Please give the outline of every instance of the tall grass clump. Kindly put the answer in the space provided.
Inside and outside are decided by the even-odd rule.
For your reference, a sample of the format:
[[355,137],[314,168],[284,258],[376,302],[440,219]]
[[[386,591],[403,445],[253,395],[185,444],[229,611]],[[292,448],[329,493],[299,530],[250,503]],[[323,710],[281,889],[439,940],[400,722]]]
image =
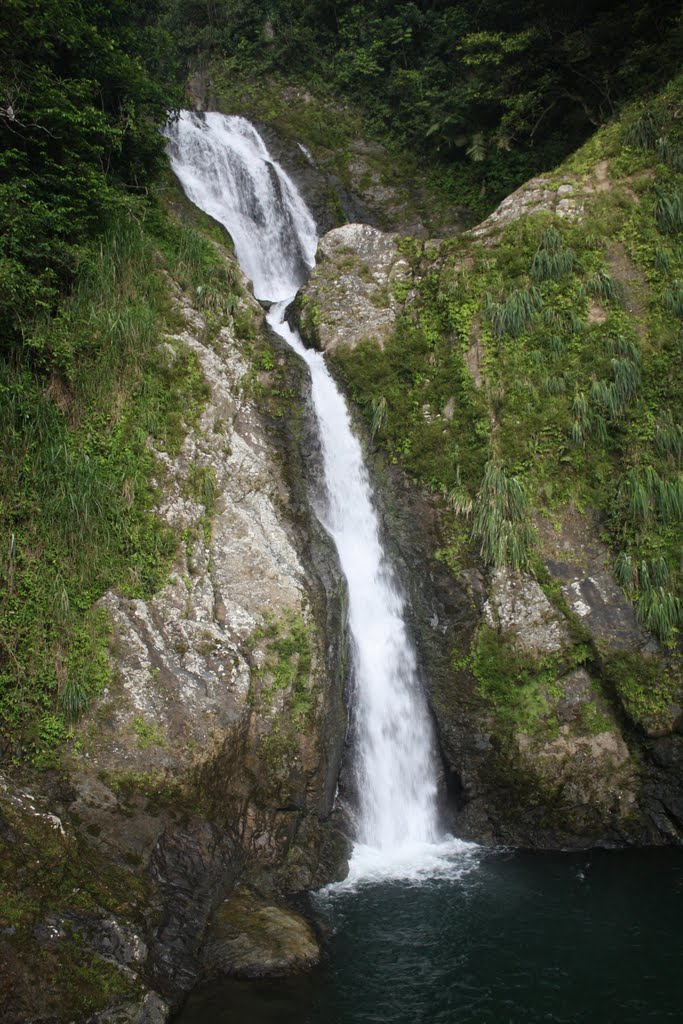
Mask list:
[[628,146],[645,150],[650,150],[654,149],[660,137],[661,131],[659,120],[652,109],[646,108],[635,121],[630,124],[624,132],[623,137],[624,143]]
[[657,226],[662,233],[673,234],[683,230],[683,192],[679,189],[658,189],[655,194],[654,209],[654,214]]
[[637,526],[650,519],[655,506],[661,482],[659,475],[652,466],[636,466],[625,472],[619,481],[618,492],[625,506],[627,520],[633,525]]
[[637,616],[644,626],[663,640],[669,639],[673,633],[683,625],[683,605],[679,597],[661,586],[644,589],[637,597],[635,604]]
[[[159,467],[151,446],[177,452],[190,424],[197,422],[208,392],[198,359],[188,347],[168,336],[178,325],[167,274],[177,279],[177,251],[140,222],[122,214],[99,243],[82,253],[80,274],[72,293],[52,318],[45,318],[27,330],[26,346],[11,360],[0,360],[0,575],[0,735],[10,736],[13,750],[35,758],[39,720],[47,713],[66,723],[77,719],[108,678],[108,623],[92,606],[111,587],[132,597],[148,598],[164,584],[177,548],[178,536],[156,513]],[[181,251],[186,265],[198,252],[185,234]]]
[[679,473],[671,479],[665,479],[651,466],[637,466],[627,471],[622,475],[618,487],[618,492],[625,506],[627,519],[632,525],[637,526],[644,524],[656,517],[663,523],[677,523],[683,521],[683,475]]
[[555,227],[551,227],[544,233],[533,259],[530,272],[533,280],[539,283],[548,279],[557,281],[571,272],[574,266],[575,258],[573,250],[564,246],[562,237]]
[[227,261],[216,247],[196,230],[185,224],[168,226],[165,234],[166,248],[173,262],[175,277],[183,288],[190,292],[197,307],[204,311],[224,318],[233,315],[239,305],[240,287],[235,266]]
[[680,318],[683,318],[683,282],[676,280],[671,285],[664,293],[663,298],[663,302],[665,309]]
[[592,274],[581,288],[583,293],[597,299],[610,302],[617,305],[622,305],[625,297],[625,292],[623,284],[617,280],[605,269],[600,269]]
[[539,313],[543,305],[540,293],[536,287],[515,289],[501,302],[494,302],[489,295],[486,310],[495,333],[499,338],[508,335],[516,338],[523,333],[533,319],[535,315]]
[[[581,391],[576,391],[571,408],[572,418],[571,435],[572,440],[576,445],[584,446],[588,440],[596,440],[603,444],[607,439],[607,427],[604,416],[594,408],[598,386],[604,388],[601,382],[595,382],[592,386],[590,396]],[[605,390],[606,395],[612,395],[609,386]]]
[[654,268],[661,274],[668,274],[671,269],[674,257],[671,249],[665,248],[662,246],[657,246],[655,250],[654,261]]
[[372,414],[371,423],[371,436],[373,439],[386,427],[388,415],[388,409],[386,397],[382,395],[373,398],[371,402],[371,410]]
[[654,437],[654,445],[657,452],[662,458],[669,459],[676,463],[680,463],[683,458],[683,427],[673,419],[672,412],[668,411],[660,416],[656,425]]
[[503,466],[494,460],[490,460],[485,466],[483,479],[473,507],[472,537],[479,543],[481,556],[486,563],[498,567],[509,566],[517,571],[527,565],[534,537],[533,531],[527,519],[529,503],[526,487],[518,477],[509,475]]
[[456,466],[455,485],[446,491],[446,502],[449,508],[458,515],[469,518],[472,513],[474,504],[470,494],[461,479],[461,471],[459,466]]
[[683,146],[665,136],[663,136],[657,141],[656,150],[658,158],[674,170],[679,172],[683,171]]

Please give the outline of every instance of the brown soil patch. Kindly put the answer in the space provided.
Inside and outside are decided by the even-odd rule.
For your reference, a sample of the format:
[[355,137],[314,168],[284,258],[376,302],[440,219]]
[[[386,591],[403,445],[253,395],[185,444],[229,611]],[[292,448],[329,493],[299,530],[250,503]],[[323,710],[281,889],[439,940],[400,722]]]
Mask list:
[[607,253],[607,261],[613,276],[622,282],[626,290],[626,309],[635,319],[637,332],[642,336],[644,332],[644,326],[642,322],[648,286],[645,276],[641,269],[632,261],[621,242],[614,240]]
[[611,186],[608,175],[608,160],[603,160],[597,164],[594,171],[595,191],[600,192],[606,192],[610,190]]
[[599,324],[605,322],[607,318],[607,313],[595,300],[591,299],[589,303],[588,316],[588,324]]
[[465,356],[465,362],[469,372],[477,389],[481,388],[483,383],[482,368],[484,356],[484,350],[480,335],[480,323],[478,319],[474,321],[470,330],[470,345]]

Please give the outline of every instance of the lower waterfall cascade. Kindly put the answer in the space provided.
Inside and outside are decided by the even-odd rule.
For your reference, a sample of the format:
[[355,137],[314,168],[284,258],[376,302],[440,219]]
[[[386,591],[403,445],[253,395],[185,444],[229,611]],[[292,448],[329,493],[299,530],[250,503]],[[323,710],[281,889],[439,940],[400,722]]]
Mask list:
[[314,265],[317,240],[315,224],[293,181],[271,156],[257,130],[243,117],[184,112],[165,129],[171,164],[188,198],[229,230],[241,268],[252,281],[256,298],[271,303],[267,318],[272,329],[305,361],[311,374],[312,400],[319,432],[326,493],[325,505],[318,516],[335,544],[348,588],[348,623],[352,656],[357,793],[356,838],[345,887],[364,881],[397,878],[414,879],[458,877],[468,864],[473,847],[442,832],[437,809],[438,763],[432,724],[419,679],[416,653],[406,629],[403,596],[380,539],[380,527],[360,443],[353,432],[349,412],[320,352],[307,349],[285,318],[287,308]]

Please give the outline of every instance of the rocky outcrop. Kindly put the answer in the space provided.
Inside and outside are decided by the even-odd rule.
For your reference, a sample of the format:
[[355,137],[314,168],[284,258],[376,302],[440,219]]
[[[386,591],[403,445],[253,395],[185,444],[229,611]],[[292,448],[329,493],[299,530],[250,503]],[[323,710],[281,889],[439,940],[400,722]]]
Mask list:
[[270,904],[244,887],[239,888],[219,907],[212,921],[203,949],[204,973],[208,978],[228,975],[247,978],[282,976],[310,968],[319,962],[320,954],[318,943],[309,924],[299,915],[284,907]]
[[401,254],[397,236],[385,233],[366,224],[349,224],[329,232],[321,239],[317,255],[317,264],[305,286],[297,297],[293,313],[301,326],[304,336],[326,352],[340,346],[352,348],[366,338],[381,345],[394,329],[397,314],[411,291],[411,272],[408,262]]

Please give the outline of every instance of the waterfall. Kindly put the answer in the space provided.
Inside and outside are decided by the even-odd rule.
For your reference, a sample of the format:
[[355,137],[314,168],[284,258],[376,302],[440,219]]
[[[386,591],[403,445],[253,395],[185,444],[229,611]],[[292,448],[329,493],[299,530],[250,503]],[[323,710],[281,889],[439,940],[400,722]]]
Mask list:
[[359,442],[354,434],[347,406],[328,371],[322,353],[305,349],[298,334],[285,322],[285,310],[314,264],[317,239],[314,222],[291,179],[271,157],[256,129],[244,118],[211,113],[198,115],[185,112],[166,128],[170,161],[189,199],[228,228],[241,266],[254,283],[256,297],[272,302],[267,321],[310,367],[312,398],[320,436],[327,499],[319,517],[335,544],[348,585],[350,630],[355,697],[354,722],[357,735],[356,771],[358,796],[357,833],[349,877],[352,882],[374,877],[421,877],[448,874],[450,859],[467,845],[439,833],[437,805],[437,764],[431,722],[419,681],[416,656],[405,626],[404,600],[380,538],[380,526]]

